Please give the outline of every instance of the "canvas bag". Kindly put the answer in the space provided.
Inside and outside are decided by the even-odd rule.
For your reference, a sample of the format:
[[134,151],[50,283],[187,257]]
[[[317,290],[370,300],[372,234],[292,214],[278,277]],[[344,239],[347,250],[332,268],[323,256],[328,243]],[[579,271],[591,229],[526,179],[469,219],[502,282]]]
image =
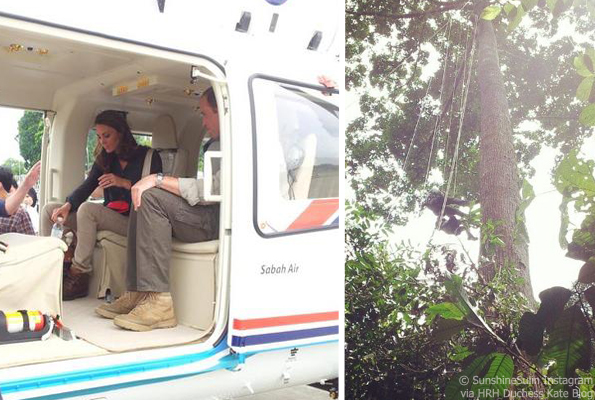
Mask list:
[[62,266],[64,254],[67,248],[65,243],[57,238],[49,237],[41,237],[12,233],[0,234],[0,240],[8,245],[6,251],[0,253],[0,310],[7,312],[22,310],[37,310],[45,314],[56,315],[62,315]]

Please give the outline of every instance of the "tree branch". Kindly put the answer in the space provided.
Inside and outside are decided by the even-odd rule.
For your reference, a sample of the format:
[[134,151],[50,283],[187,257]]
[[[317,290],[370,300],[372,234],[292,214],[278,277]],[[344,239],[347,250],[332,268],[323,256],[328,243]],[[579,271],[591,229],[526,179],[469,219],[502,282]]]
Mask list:
[[541,120],[555,120],[572,121],[576,121],[580,118],[577,116],[556,116],[538,115],[540,116],[535,116],[534,119]]
[[362,12],[351,10],[346,10],[346,13],[351,15],[358,16],[370,16],[391,19],[409,19],[429,15],[440,13],[451,10],[456,9],[463,9],[463,0],[450,3],[444,3],[444,5],[436,8],[424,11],[419,11],[402,14],[396,14],[379,12],[375,12],[369,11],[370,12],[362,11]]
[[[401,67],[401,65],[405,63],[414,53],[420,50],[421,43],[425,41],[424,37],[425,27],[421,34],[422,40],[418,40],[418,44],[417,48],[413,49],[408,53],[394,66],[389,69],[386,73],[388,75],[392,74],[396,70]],[[426,40],[428,41],[432,40],[436,36],[447,26],[448,22],[445,22],[431,37]]]
[[430,2],[439,6],[449,5],[451,4],[455,4],[455,3],[460,5],[463,4],[464,0],[450,1],[431,0],[429,0]]

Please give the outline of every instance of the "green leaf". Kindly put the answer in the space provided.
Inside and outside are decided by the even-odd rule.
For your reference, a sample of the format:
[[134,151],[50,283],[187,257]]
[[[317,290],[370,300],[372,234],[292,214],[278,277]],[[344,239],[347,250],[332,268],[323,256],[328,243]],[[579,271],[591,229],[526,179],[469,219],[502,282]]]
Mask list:
[[450,279],[445,281],[445,285],[446,289],[449,294],[456,302],[459,309],[463,312],[470,322],[480,322],[474,318],[476,314],[474,307],[471,303],[463,287],[463,283],[462,278],[456,275],[451,275]]
[[527,242],[529,241],[529,236],[527,232],[526,226],[525,211],[529,206],[535,197],[535,193],[533,188],[531,184],[525,178],[523,181],[521,193],[522,198],[520,203],[516,211],[516,220],[517,226],[518,238]]
[[495,237],[491,240],[491,244],[492,244],[499,247],[504,247],[505,245],[504,241],[500,238],[499,237]]
[[567,10],[572,6],[573,0],[558,0],[550,1],[548,0],[547,2],[554,17],[557,17]]
[[500,6],[487,6],[482,12],[480,16],[482,19],[490,21],[494,19],[500,14],[501,10],[502,10]]
[[584,292],[584,294],[585,298],[593,310],[595,311],[595,287],[593,286],[589,288]]
[[432,340],[436,342],[440,342],[450,340],[453,336],[461,331],[468,326],[467,322],[463,321],[442,319],[439,319],[437,325],[435,329],[432,333]]
[[461,346],[457,345],[453,350],[453,354],[449,356],[450,360],[458,362],[463,360],[472,354],[473,354],[473,351],[471,351],[465,346]]
[[592,161],[582,161],[577,158],[577,150],[573,150],[562,160],[556,169],[554,175],[554,184],[560,193],[572,193],[578,190],[585,192],[584,194],[590,197],[595,196],[595,178],[593,178],[593,172],[595,165]]
[[509,2],[503,6],[503,9],[507,15],[513,10],[517,8],[513,4]]
[[576,368],[586,369],[589,365],[591,352],[591,347],[589,329],[587,323],[579,305],[576,305],[563,311],[560,317],[556,322],[543,352],[543,359],[556,361],[553,370],[555,376],[564,377],[574,377]]
[[586,126],[595,126],[595,104],[591,104],[589,105],[583,109],[579,117],[579,122]]
[[[572,236],[572,241],[568,246],[568,251],[566,255],[571,258],[586,262],[595,256],[595,214],[587,214],[580,226],[580,229],[575,230]],[[593,197],[588,202],[592,205]],[[582,201],[587,202],[587,200]]]
[[587,372],[584,372],[580,370],[577,371],[578,376],[582,379],[580,385],[579,383],[580,398],[587,399],[591,399],[595,398],[595,393],[593,389],[593,379],[595,376],[595,369],[591,367],[591,370]]
[[483,393],[491,393],[481,399],[499,399],[504,397],[506,389],[510,387],[509,383],[513,375],[514,369],[514,364],[512,358],[505,354],[497,353],[493,353],[493,358],[486,374],[481,378],[487,380],[488,383],[496,382],[492,384],[485,383],[483,384],[473,384],[471,390],[474,394]]
[[[449,381],[445,389],[445,400],[465,400],[467,396],[463,397],[464,393],[470,388],[473,381],[473,377],[482,376],[485,372],[486,367],[490,361],[494,358],[494,354],[486,354],[475,359],[459,374],[458,374]],[[461,379],[461,377],[465,377],[467,379]]]
[[510,32],[517,28],[522,20],[522,19],[526,13],[522,5],[519,5],[516,10],[516,13],[512,12],[511,15],[514,14],[514,16],[508,26],[508,32]]
[[584,53],[574,58],[574,65],[580,75],[586,77],[593,76],[595,73],[595,49],[588,47]]
[[539,0],[521,0],[523,7],[526,11],[530,11],[531,9],[537,5]]
[[575,57],[573,63],[576,70],[579,75],[585,77],[589,77],[593,76],[593,72],[589,69],[585,61],[586,60],[590,59],[583,54]]
[[581,83],[577,89],[576,96],[579,100],[585,101],[589,101],[589,99],[591,95],[592,88],[595,81],[595,77],[591,76],[592,77],[587,77],[583,79]]
[[595,49],[588,47],[590,48],[587,48],[584,55],[583,56],[585,65],[591,73],[595,73]]
[[595,281],[595,257],[591,257],[581,268],[579,272],[578,281],[585,284],[594,283]]
[[544,326],[543,321],[535,314],[531,312],[525,312],[521,318],[519,325],[519,347],[525,351],[530,355],[534,356],[538,354],[541,349],[543,344]]
[[428,308],[427,313],[433,317],[439,315],[446,319],[461,320],[465,318],[465,314],[456,304],[449,302],[439,303]]
[[524,220],[524,212],[535,198],[536,197],[535,192],[532,186],[527,179],[524,179],[522,184],[521,197],[522,195],[521,202],[517,210],[517,220]]
[[563,287],[556,286],[542,291],[539,295],[541,302],[537,315],[537,316],[549,330],[550,329],[563,311],[566,304],[572,295],[571,291]]
[[559,233],[559,243],[561,248],[565,250],[568,246],[568,242],[566,238],[570,221],[568,207],[569,203],[573,200],[571,196],[564,192],[563,195],[562,201],[559,208],[561,216],[561,223]]
[[448,292],[456,301],[458,308],[465,313],[466,320],[473,325],[480,326],[485,330],[496,336],[496,335],[491,328],[483,319],[479,314],[476,307],[470,301],[463,287],[463,283],[462,278],[456,275],[451,275],[449,279],[445,281],[445,286]]
[[546,0],[547,5],[552,13],[554,11],[556,7],[557,3],[560,0]]

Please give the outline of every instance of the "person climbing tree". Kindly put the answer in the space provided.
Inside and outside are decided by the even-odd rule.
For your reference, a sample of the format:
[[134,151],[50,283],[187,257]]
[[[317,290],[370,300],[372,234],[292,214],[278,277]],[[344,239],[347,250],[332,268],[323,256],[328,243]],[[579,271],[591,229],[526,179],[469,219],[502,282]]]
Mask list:
[[[428,196],[422,206],[431,210],[438,218],[437,223],[437,227],[441,230],[449,234],[459,235],[462,231],[466,231],[469,240],[478,240],[462,222],[458,217],[464,219],[468,218],[468,214],[452,206],[468,206],[469,202],[465,200],[449,197],[447,197],[445,203],[445,197],[443,193],[436,189],[431,189]],[[444,206],[444,212],[441,211]]]

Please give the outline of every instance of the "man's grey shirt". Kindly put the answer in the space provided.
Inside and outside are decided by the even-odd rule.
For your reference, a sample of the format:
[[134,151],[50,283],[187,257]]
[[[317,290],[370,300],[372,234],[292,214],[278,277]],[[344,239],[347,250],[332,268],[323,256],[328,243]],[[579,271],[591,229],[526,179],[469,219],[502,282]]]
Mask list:
[[[204,198],[204,178],[197,179],[195,178],[179,178],[179,188],[182,199],[183,198],[192,206],[201,203],[211,204],[214,202],[206,202]],[[212,176],[213,174],[212,191],[213,194],[220,194],[220,163],[218,159],[213,162]],[[220,142],[217,140],[212,143],[205,154],[210,151],[216,151],[220,150]]]

